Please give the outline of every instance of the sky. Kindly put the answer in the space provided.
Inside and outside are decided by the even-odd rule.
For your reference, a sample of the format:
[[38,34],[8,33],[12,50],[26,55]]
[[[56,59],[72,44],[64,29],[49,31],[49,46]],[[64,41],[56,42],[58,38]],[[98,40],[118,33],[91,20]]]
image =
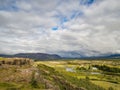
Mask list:
[[120,5],[120,0],[0,0],[0,54],[6,54],[27,53],[44,53],[57,54],[66,57],[98,56],[110,54],[120,54]]

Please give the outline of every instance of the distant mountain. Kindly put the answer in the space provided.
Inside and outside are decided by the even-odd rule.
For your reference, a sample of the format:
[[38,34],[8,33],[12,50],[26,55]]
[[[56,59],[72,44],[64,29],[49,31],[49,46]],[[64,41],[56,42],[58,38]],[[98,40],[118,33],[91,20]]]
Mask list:
[[120,54],[109,54],[107,55],[97,56],[85,57],[80,57],[83,59],[120,59]]
[[17,53],[19,54],[10,55],[0,54],[0,57],[12,58],[13,57],[26,58],[28,58],[38,60],[48,60],[61,59],[120,59],[120,54],[110,54],[98,56],[92,56],[88,57],[80,55],[77,54],[77,57],[70,57],[72,56],[68,57],[70,56],[66,57],[62,57],[56,54],[52,54],[40,53]]
[[57,59],[61,59],[61,56],[60,56],[56,54],[52,54],[40,53],[18,53],[20,54],[10,55],[0,54],[0,57],[7,57],[7,58],[11,57],[9,58],[13,57],[26,58],[28,58],[38,60],[50,60]]
[[120,54],[111,54],[104,57],[108,58],[120,58]]
[[76,53],[78,54],[74,53],[70,53],[70,56],[65,57],[65,56],[62,58],[67,59],[120,59],[120,54],[105,54],[97,56],[87,56],[80,54]]

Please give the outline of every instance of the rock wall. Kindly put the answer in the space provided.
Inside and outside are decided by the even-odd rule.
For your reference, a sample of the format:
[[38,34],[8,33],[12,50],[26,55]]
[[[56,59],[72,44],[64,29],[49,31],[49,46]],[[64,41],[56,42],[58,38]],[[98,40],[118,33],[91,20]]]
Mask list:
[[0,66],[3,65],[28,65],[32,64],[33,60],[32,59],[24,58],[3,58],[3,60],[0,60]]

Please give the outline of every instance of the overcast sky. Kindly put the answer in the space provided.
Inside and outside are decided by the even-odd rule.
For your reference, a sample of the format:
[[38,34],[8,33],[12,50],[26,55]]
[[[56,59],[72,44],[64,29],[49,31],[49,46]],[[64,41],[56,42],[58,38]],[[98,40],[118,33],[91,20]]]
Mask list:
[[64,56],[72,56],[70,57],[76,56],[74,57],[81,56],[97,56],[101,55],[110,54],[120,53],[120,0],[0,0],[0,53],[3,54],[27,53],[30,52],[30,53],[35,52],[57,54]]

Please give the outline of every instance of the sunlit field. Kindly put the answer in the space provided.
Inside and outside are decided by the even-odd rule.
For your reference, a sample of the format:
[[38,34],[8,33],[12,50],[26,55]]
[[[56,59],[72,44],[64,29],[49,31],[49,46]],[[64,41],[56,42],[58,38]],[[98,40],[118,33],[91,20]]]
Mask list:
[[34,61],[30,59],[20,58],[0,58],[0,90],[119,90],[120,86],[120,60],[77,60],[62,60],[42,61]]
[[35,63],[35,65],[42,64],[46,65],[53,68],[57,71],[64,75],[73,77],[79,79],[77,80],[83,79],[87,79],[92,83],[100,86],[107,90],[119,90],[120,88],[120,74],[119,70],[117,73],[116,71],[114,72],[110,71],[112,72],[100,70],[93,65],[98,65],[103,66],[105,65],[111,68],[116,68],[120,69],[120,61],[118,60],[101,60],[103,61],[97,60],[64,60],[62,61],[39,61]]

